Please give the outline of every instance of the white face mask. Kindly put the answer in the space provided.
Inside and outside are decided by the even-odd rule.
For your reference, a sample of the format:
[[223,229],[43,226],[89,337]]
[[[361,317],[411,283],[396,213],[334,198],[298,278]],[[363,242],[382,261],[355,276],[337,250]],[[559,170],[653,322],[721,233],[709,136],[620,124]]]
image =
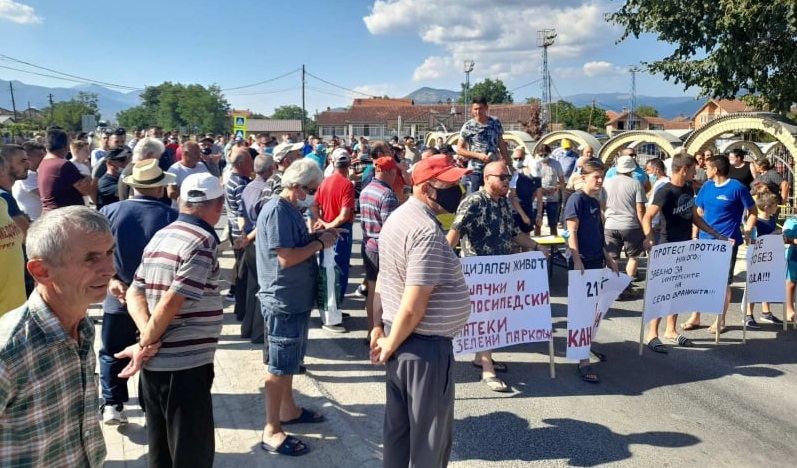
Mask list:
[[519,170],[520,169],[524,168],[524,161],[520,160],[515,160],[517,161],[513,161],[513,167]]
[[312,204],[314,200],[314,195],[311,195],[307,194],[304,200],[298,200],[298,208],[301,209],[309,209],[309,208]]

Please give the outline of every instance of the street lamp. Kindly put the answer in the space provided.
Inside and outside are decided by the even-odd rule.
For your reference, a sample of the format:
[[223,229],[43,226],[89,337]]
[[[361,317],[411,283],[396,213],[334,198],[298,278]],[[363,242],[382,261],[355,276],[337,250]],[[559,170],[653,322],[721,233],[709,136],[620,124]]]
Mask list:
[[465,89],[465,99],[464,99],[466,107],[470,107],[470,83],[469,79],[470,73],[474,70],[475,66],[475,62],[472,60],[464,60],[464,71],[466,76]]

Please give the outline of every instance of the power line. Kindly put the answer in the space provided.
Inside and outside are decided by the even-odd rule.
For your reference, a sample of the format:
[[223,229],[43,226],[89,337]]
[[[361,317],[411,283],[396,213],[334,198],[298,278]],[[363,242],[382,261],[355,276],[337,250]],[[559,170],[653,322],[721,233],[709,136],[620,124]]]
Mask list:
[[530,82],[514,88],[508,91],[510,92],[510,93],[528,86],[538,83],[544,79],[540,78]]
[[299,71],[301,71],[301,68],[298,68],[291,71],[276,77],[255,83],[250,84],[241,86],[233,87],[220,90],[222,91],[228,91],[235,90],[252,87],[268,83],[283,78]]
[[30,71],[15,68],[6,66],[0,65],[0,69],[1,68],[27,73],[40,76],[53,78],[77,83],[85,84],[89,83],[89,82],[68,78],[62,77]]
[[374,98],[379,97],[373,95],[352,89],[341,86],[323,79],[310,73],[311,72],[306,72],[307,75],[312,77],[322,82],[335,87],[341,89],[354,93]]
[[140,90],[140,87],[134,87],[105,82],[86,78],[58,71],[21,60],[2,54],[0,54],[0,58],[8,60],[26,65],[61,75],[62,75],[90,83],[117,88],[121,88],[131,90]]
[[276,94],[284,92],[293,91],[297,89],[297,87],[292,87],[294,88],[289,88],[277,90],[259,92],[243,93],[234,93],[226,94],[226,96],[246,96],[259,95]]
[[309,86],[306,87],[306,88],[320,93],[338,97],[347,98],[349,100],[350,96],[343,95],[335,93],[330,92],[322,89]]

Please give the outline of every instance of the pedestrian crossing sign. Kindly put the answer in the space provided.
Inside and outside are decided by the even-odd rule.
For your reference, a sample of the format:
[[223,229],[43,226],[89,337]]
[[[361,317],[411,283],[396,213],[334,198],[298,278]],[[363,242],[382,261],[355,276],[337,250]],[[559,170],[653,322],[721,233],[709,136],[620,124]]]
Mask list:
[[242,116],[234,116],[234,127],[241,127],[245,128],[246,126],[246,117]]
[[238,137],[244,138],[244,130],[240,129],[236,129],[235,132],[236,139]]

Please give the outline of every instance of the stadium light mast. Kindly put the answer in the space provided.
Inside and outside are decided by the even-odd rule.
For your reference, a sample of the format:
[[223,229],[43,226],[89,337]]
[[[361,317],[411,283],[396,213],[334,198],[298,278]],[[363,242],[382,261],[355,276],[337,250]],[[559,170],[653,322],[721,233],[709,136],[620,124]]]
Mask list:
[[628,117],[628,121],[626,126],[627,130],[635,130],[636,123],[638,122],[635,114],[637,105],[636,98],[636,73],[642,70],[637,66],[632,66],[628,69],[631,74],[631,86],[629,108]]
[[557,34],[554,28],[537,31],[537,47],[542,48],[542,71],[543,75],[542,84],[541,111],[540,122],[541,130],[544,134],[549,130],[551,99],[551,83],[548,62],[548,48],[554,44]]
[[470,73],[475,69],[475,62],[472,60],[464,60],[464,72],[466,77],[465,88],[465,94],[464,99],[466,107],[470,107],[470,79],[469,81]]

